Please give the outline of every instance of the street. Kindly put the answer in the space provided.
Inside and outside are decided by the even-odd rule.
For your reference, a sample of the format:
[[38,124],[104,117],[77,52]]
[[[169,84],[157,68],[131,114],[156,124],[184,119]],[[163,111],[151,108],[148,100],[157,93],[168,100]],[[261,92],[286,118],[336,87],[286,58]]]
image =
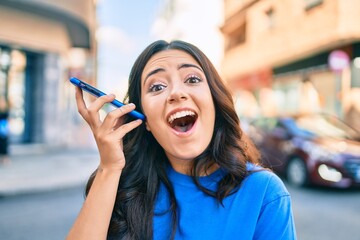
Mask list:
[[[83,199],[83,186],[70,189],[0,198],[0,235],[1,239],[12,240],[60,240],[64,239],[81,207]],[[319,188],[311,188],[299,189],[287,186],[292,196],[295,220],[299,240],[360,240],[360,190],[339,190]]]
[[293,207],[297,231],[299,240],[360,240],[360,189],[343,190],[314,187],[299,189],[286,185],[292,197]]
[[33,194],[23,195],[10,197],[0,198],[0,239],[13,240],[64,240],[66,235],[69,230],[81,207],[83,200],[83,187],[78,187],[69,189]]

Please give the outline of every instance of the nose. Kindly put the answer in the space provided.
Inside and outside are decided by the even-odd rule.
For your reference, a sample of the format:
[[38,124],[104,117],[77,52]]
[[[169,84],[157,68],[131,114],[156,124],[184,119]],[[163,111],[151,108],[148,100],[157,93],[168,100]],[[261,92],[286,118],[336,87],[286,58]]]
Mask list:
[[167,100],[170,103],[181,101],[188,99],[188,96],[183,86],[178,85],[174,85],[171,90]]

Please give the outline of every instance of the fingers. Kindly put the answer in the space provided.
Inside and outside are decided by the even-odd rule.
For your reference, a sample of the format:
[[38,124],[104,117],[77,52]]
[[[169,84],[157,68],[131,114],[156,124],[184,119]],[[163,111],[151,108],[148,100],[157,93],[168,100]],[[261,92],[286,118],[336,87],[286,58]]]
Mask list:
[[118,137],[119,139],[122,138],[128,133],[137,127],[141,125],[142,121],[141,119],[137,119],[137,120],[132,121],[119,127],[119,128],[115,130],[115,134],[118,134]]
[[125,135],[134,129],[142,124],[142,120],[138,119],[124,124],[118,122],[122,120],[122,116],[133,110],[136,106],[133,104],[129,104],[121,107],[109,113],[105,118],[101,126],[94,133],[95,139],[99,146],[111,145],[116,146],[116,148],[120,147],[122,151],[122,140]]
[[100,126],[101,122],[99,112],[102,107],[107,103],[112,102],[115,98],[114,94],[102,96],[98,98],[93,102],[91,104],[89,107],[86,106],[81,88],[77,87],[75,95],[78,111],[80,114],[84,119],[92,128]]
[[76,98],[76,102],[78,110],[78,111],[82,117],[86,120],[87,119],[85,119],[87,115],[86,111],[86,107],[85,102],[83,98],[83,93],[81,89],[82,88],[76,87],[75,98]]
[[123,116],[135,109],[135,105],[132,103],[130,103],[108,113],[104,120],[103,124],[104,128],[112,129],[117,128],[117,127],[120,123],[121,126],[121,121],[119,124],[119,119]]
[[109,95],[105,95],[98,98],[88,107],[87,112],[88,110],[89,119],[91,122],[93,126],[98,127],[102,124],[99,113],[100,109],[107,103],[108,103],[112,102],[115,98],[115,95],[111,94]]
[[99,111],[105,104],[110,102],[115,99],[115,95],[108,95],[102,96],[98,98],[87,107],[85,101],[83,97],[83,91],[78,86],[76,89],[76,94],[75,94],[78,111],[80,114],[93,130],[93,131],[101,126],[101,132],[105,131],[106,132],[112,132],[116,129],[120,129],[120,125],[125,131],[124,136],[128,132],[140,125],[142,121],[138,122],[134,121],[129,125],[125,123],[126,127],[121,126],[122,124],[121,117],[127,114],[135,109],[135,105],[132,103],[123,106],[114,110],[107,114],[103,122],[100,119]]

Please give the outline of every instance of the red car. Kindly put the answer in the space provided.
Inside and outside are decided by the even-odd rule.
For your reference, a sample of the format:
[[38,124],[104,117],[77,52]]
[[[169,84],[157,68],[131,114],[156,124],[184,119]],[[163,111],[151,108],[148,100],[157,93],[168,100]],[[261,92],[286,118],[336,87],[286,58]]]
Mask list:
[[310,184],[344,188],[355,186],[360,186],[360,133],[356,131],[337,118],[333,116],[325,114],[310,114],[288,117],[281,117],[261,118],[251,121],[247,131],[249,136],[254,142],[262,154],[262,160],[264,164],[286,178],[291,184],[298,186],[303,186]]

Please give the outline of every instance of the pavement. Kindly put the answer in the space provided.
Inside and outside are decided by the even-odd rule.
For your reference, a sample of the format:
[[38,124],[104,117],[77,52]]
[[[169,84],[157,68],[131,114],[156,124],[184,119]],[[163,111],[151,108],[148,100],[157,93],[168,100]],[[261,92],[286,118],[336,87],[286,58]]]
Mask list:
[[15,145],[9,147],[9,155],[5,158],[0,159],[0,197],[12,196],[22,194],[27,194],[54,190],[74,187],[83,185],[84,186],[91,173],[95,170],[98,165],[99,158],[96,149],[92,148],[81,148],[53,147],[31,144],[33,145]]

